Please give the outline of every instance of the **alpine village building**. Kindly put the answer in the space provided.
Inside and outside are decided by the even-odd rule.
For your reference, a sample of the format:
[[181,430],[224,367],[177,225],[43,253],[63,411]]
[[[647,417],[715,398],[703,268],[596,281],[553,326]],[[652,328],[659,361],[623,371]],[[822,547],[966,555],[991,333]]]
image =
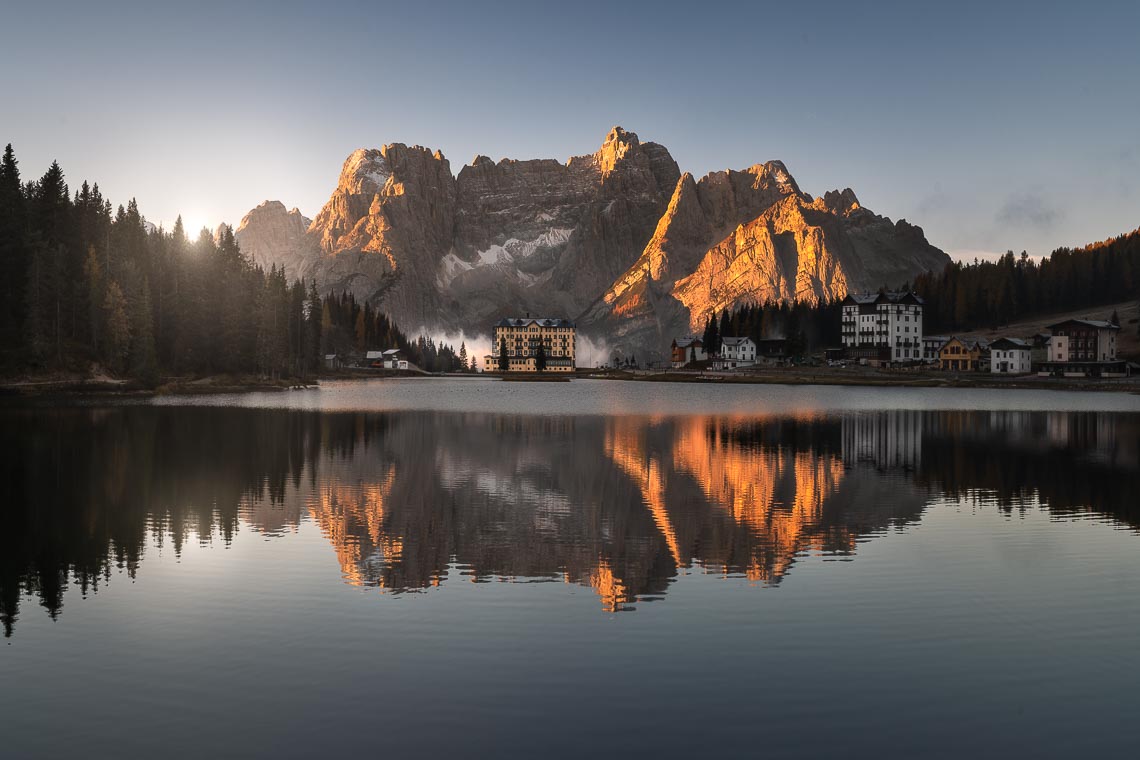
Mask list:
[[923,360],[923,299],[913,292],[883,292],[879,293],[849,294],[843,301],[841,330],[842,342],[847,358],[877,365],[915,363]]
[[671,347],[671,361],[673,368],[681,368],[690,363],[706,361],[709,357],[704,348],[703,342],[700,338],[692,337],[674,338]]
[[991,357],[990,364],[992,374],[1027,374],[1031,372],[1032,366],[1032,347],[1029,342],[1015,338],[1002,337],[990,344]]
[[1129,373],[1128,363],[1117,359],[1117,333],[1121,327],[1109,321],[1078,319],[1070,319],[1050,326],[1051,335],[1048,345],[1048,359],[1039,366],[1040,374],[1058,374],[1068,376],[1123,376]]
[[540,344],[545,355],[545,372],[573,372],[575,368],[575,354],[576,328],[574,323],[566,319],[532,318],[528,316],[524,318],[504,318],[494,325],[492,353],[485,357],[485,371],[505,371],[500,368],[500,354],[505,349],[509,372],[538,372],[537,358]]
[[946,371],[974,372],[981,368],[985,346],[980,340],[956,337],[950,338],[941,348],[939,352],[939,369]]

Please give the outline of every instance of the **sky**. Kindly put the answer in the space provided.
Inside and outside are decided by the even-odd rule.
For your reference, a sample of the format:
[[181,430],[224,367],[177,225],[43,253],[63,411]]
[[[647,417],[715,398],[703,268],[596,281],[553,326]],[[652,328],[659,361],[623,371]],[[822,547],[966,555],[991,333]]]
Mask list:
[[696,175],[780,158],[807,193],[851,186],[866,208],[923,226],[930,242],[961,258],[1025,249],[1033,255],[1107,238],[1140,227],[1140,3],[798,2],[405,2],[63,3],[6,1],[0,9],[0,143],[12,142],[25,180],[39,177],[56,158],[73,188],[88,178],[116,204],[135,196],[145,217],[168,227],[180,213],[190,229],[238,221],[265,199],[276,199],[313,217],[334,189],[341,165],[351,150],[399,141],[442,150],[456,173],[477,154],[523,159],[591,154],[614,124],[667,147],[682,169]]

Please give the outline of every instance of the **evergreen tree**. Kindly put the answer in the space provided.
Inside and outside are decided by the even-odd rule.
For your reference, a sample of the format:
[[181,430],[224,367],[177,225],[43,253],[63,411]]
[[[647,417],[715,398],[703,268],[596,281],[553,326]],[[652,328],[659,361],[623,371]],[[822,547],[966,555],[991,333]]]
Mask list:
[[48,356],[55,337],[58,333],[56,315],[57,300],[54,292],[58,290],[58,255],[53,255],[46,243],[36,236],[32,242],[25,289],[25,340],[32,353],[42,359]]
[[460,364],[460,371],[465,372],[469,371],[467,352],[465,342],[461,342],[460,352],[458,357]]
[[538,342],[535,352],[535,367],[538,372],[542,372],[546,370],[547,364],[546,350],[545,349],[544,342],[540,339]]
[[107,284],[103,306],[105,330],[104,351],[104,359],[108,367],[117,372],[121,372],[130,347],[131,334],[127,303],[119,284],[112,280]]
[[27,237],[26,199],[12,145],[8,144],[0,161],[0,347],[14,347],[19,341],[19,331],[24,324],[26,311],[25,290],[29,274],[30,254]]
[[504,372],[508,371],[510,366],[507,351],[507,341],[505,337],[501,337],[499,345],[498,364],[498,370]]
[[144,278],[139,292],[132,301],[130,310],[129,371],[131,375],[149,385],[156,385],[158,378],[157,358],[153,333],[153,318],[151,306],[149,282]]
[[103,313],[102,306],[105,296],[103,292],[103,270],[94,246],[90,244],[84,266],[84,281],[86,285],[86,301],[88,309],[87,319],[89,323],[90,347],[96,355],[99,351],[99,343]]

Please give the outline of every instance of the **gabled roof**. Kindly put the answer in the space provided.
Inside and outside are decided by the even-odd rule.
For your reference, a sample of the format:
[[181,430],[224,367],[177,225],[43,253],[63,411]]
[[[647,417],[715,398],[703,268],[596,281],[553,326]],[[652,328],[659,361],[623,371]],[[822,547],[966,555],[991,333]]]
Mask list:
[[1117,330],[1121,329],[1119,325],[1103,320],[1070,319],[1048,326],[1048,329],[1053,330],[1072,324],[1079,325],[1096,329],[1110,329]]
[[1016,338],[1002,337],[997,339],[990,344],[991,349],[1010,350],[1030,350],[1030,346],[1026,341]]
[[367,351],[365,357],[367,359],[378,359],[383,358],[383,351]]
[[722,337],[721,340],[722,345],[736,346],[742,344],[746,341],[752,342],[748,336],[740,337],[731,336],[729,337]]
[[503,318],[493,326],[500,327],[524,327],[533,324],[537,324],[542,327],[575,327],[574,323],[570,320],[561,318]]
[[969,350],[979,349],[977,350],[985,350],[989,345],[984,339],[968,338],[957,336],[952,336],[942,344],[943,348],[952,341],[956,340]]
[[924,299],[912,292],[894,291],[888,291],[880,293],[849,293],[842,303],[862,305],[882,303],[911,303],[921,305],[925,303]]
[[703,341],[699,338],[688,336],[689,337],[676,338],[674,341],[674,345],[679,348],[686,348],[692,346],[700,347],[703,348]]
[[394,348],[383,351],[383,355],[387,356],[391,356],[399,354],[401,352],[399,348]]

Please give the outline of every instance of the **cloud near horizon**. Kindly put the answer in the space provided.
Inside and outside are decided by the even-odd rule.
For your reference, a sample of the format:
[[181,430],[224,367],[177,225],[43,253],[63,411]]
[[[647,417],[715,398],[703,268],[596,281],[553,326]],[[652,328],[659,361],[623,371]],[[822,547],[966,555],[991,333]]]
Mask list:
[[1054,227],[1063,217],[1063,211],[1052,204],[1042,195],[1036,192],[1024,192],[1010,195],[997,213],[996,218],[997,223],[1023,228],[1032,227],[1047,229]]

